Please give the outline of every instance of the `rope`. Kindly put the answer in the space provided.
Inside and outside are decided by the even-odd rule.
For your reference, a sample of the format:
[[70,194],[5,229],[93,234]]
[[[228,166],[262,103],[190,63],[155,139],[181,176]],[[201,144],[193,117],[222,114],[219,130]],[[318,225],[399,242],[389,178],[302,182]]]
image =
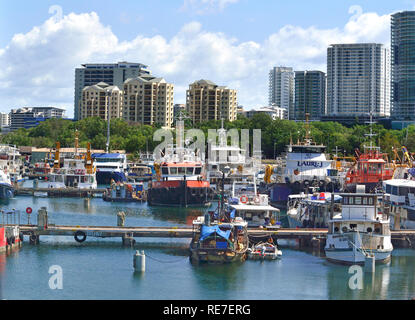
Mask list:
[[186,259],[188,259],[188,257],[187,256],[183,258],[182,258],[179,260],[169,261],[165,261],[157,259],[153,257],[152,257],[146,253],[145,252],[145,256],[151,259],[152,260],[153,260],[160,263],[175,263],[180,262]]

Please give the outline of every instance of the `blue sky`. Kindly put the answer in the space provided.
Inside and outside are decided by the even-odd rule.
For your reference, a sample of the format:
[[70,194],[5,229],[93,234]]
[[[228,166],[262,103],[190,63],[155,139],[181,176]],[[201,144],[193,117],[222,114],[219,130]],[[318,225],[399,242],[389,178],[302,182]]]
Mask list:
[[[339,1],[317,0],[312,1],[248,0],[140,0],[116,1],[103,0],[83,1],[10,1],[0,0],[0,102],[0,112],[24,105],[58,105],[66,108],[69,116],[73,116],[73,86],[74,68],[85,62],[114,62],[118,60],[128,60],[148,64],[155,74],[175,84],[175,102],[183,104],[187,85],[201,78],[207,78],[221,85],[237,88],[239,103],[249,108],[267,104],[267,81],[269,68],[276,65],[286,65],[298,69],[317,69],[325,71],[325,58],[327,45],[334,42],[372,42],[389,43],[389,14],[403,10],[414,10],[415,1]],[[62,19],[54,20],[48,9],[54,5],[61,6],[63,14]]]

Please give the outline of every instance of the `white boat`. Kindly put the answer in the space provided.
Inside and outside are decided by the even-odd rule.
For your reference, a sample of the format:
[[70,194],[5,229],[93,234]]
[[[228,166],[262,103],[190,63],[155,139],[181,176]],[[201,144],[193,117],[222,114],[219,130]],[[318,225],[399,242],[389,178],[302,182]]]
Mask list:
[[248,259],[257,260],[274,260],[282,256],[282,251],[278,249],[278,248],[275,244],[268,242],[261,242],[257,244],[248,249]]
[[229,207],[229,211],[233,213],[236,217],[240,217],[248,222],[248,227],[280,228],[281,224],[278,217],[280,210],[270,205],[269,202],[268,195],[257,193],[257,187],[255,181],[255,175],[252,181],[233,181],[231,197],[228,200],[227,206]]
[[[411,174],[407,179],[393,179],[384,181],[383,186],[385,194],[385,202],[391,206],[391,215],[393,218],[391,221],[391,225],[392,229],[415,229],[415,179]],[[411,169],[409,169],[410,173]]]
[[109,185],[113,179],[116,182],[124,182],[127,180],[126,175],[128,170],[127,159],[125,154],[117,153],[95,153],[91,155],[96,167],[96,176],[98,184],[104,184]]
[[61,167],[59,153],[60,145],[58,142],[56,147],[54,168],[52,172],[47,176],[48,180],[48,188],[65,188],[69,187],[83,189],[97,189],[96,171],[96,167],[91,157],[90,149],[90,145],[88,142],[87,155],[83,156],[76,154],[71,158],[63,158],[63,164]]
[[20,153],[15,145],[0,145],[0,166],[10,177],[11,183],[18,182],[23,182],[23,162]]
[[207,178],[214,180],[221,179],[224,173],[226,177],[233,174],[240,173],[246,169],[246,150],[242,149],[236,144],[228,145],[228,139],[227,130],[223,128],[223,119],[222,121],[222,127],[218,131],[218,144],[209,144],[210,149],[208,151],[209,156],[206,164],[207,166]]
[[389,213],[378,194],[352,193],[339,194],[342,198],[340,213],[333,213],[330,220],[325,248],[325,253],[328,260],[334,262],[348,264],[364,264],[367,256],[374,256],[376,262],[386,263],[390,260],[393,247],[391,241],[391,237],[389,219]]
[[9,174],[6,172],[1,168],[0,169],[0,199],[8,199],[13,197],[14,195],[14,188],[10,178]]
[[[328,220],[330,219],[331,205],[331,197],[332,193],[328,192],[320,192],[322,193],[304,194],[305,193],[300,194],[290,195],[287,205],[287,216],[290,228],[326,228],[328,225]],[[338,195],[334,195],[334,211],[338,211],[340,207],[338,203],[342,198]]]

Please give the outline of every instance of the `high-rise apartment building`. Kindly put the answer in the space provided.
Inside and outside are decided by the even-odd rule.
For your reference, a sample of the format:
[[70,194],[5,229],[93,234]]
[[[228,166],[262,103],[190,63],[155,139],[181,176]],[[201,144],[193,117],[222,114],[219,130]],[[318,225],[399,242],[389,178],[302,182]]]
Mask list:
[[394,120],[406,120],[415,121],[415,11],[404,11],[396,13],[391,16],[391,96],[392,110],[391,115]]
[[223,120],[233,121],[237,119],[237,91],[233,89],[230,89],[225,86],[219,86],[208,80],[199,80],[189,85],[189,89],[187,91],[186,109],[193,123],[214,120],[225,119]]
[[356,44],[335,44],[328,47],[327,54],[327,115],[334,117],[353,117],[366,116],[371,112],[376,117],[384,117],[390,115],[390,63],[389,50],[381,44],[369,43],[360,43]]
[[122,97],[123,99],[122,91],[117,86],[109,85],[105,82],[101,82],[91,86],[84,87],[80,104],[80,112],[79,119],[90,117],[100,117],[101,119],[108,120],[108,114],[110,115],[110,119],[122,117]]
[[274,104],[289,111],[292,108],[294,95],[294,73],[292,67],[275,67],[269,71],[269,105]]
[[114,64],[105,63],[101,64],[82,64],[82,68],[75,68],[75,82],[74,105],[74,116],[75,120],[80,119],[80,105],[82,94],[82,90],[87,86],[91,86],[103,82],[109,85],[113,85],[122,88],[125,81],[129,78],[134,78],[143,75],[150,75],[151,72],[146,65],[138,63],[120,62]]
[[165,127],[170,127],[173,122],[174,101],[173,97],[174,91],[174,85],[166,82],[163,78],[157,78],[149,75],[128,79],[124,82],[123,89],[124,96],[123,101],[123,116],[126,121],[149,125],[156,123],[160,124]]
[[295,95],[293,107],[289,113],[290,120],[305,120],[305,114],[309,112],[310,120],[320,120],[325,113],[326,87],[326,77],[324,72],[318,71],[295,71]]

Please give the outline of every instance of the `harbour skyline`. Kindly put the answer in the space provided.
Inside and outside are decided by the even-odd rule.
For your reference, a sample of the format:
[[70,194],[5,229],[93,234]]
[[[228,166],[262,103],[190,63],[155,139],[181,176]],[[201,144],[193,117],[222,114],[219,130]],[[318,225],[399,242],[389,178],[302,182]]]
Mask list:
[[[13,107],[25,105],[53,105],[67,107],[67,115],[72,117],[74,69],[84,63],[124,61],[134,61],[149,65],[153,73],[164,78],[175,85],[175,103],[185,103],[186,87],[197,79],[208,79],[217,83],[222,83],[238,91],[238,100],[241,105],[252,107],[268,104],[268,72],[272,67],[281,65],[292,66],[294,70],[317,70],[326,71],[326,47],[333,43],[377,42],[390,46],[390,14],[403,10],[412,10],[414,6],[404,1],[392,5],[386,2],[373,4],[356,2],[338,5],[321,0],[316,8],[296,1],[290,4],[270,4],[262,2],[245,1],[177,1],[158,6],[146,1],[139,5],[128,1],[121,8],[112,10],[110,15],[109,9],[93,1],[84,4],[63,2],[57,3],[48,2],[34,7],[30,16],[9,4],[2,4],[3,20],[7,25],[0,34],[0,65],[4,71],[0,73],[0,94],[3,100],[0,111],[6,111]],[[322,18],[321,5],[331,10],[332,15]],[[156,18],[149,18],[142,14],[133,14],[138,10]],[[26,71],[29,67],[32,71],[28,77]],[[25,22],[17,25],[12,20]],[[27,4],[26,8],[30,11],[32,4]]]

